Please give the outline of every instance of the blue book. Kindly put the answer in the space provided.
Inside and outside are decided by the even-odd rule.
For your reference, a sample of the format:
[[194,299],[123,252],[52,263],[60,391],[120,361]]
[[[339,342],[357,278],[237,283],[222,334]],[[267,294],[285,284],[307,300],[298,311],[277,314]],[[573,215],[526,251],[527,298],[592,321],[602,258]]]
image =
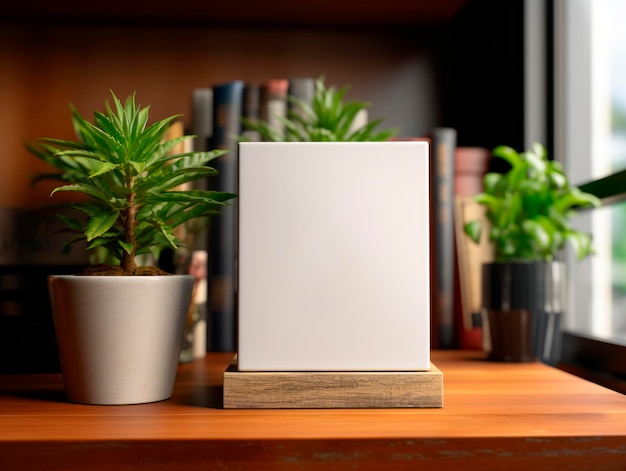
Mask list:
[[[237,314],[236,291],[237,229],[237,206],[236,201],[221,209],[221,214],[212,218],[209,233],[209,265],[208,288],[209,312],[207,318],[207,351],[236,351],[236,334]],[[210,165],[218,171],[218,175],[211,179],[210,186],[214,190],[238,193],[238,157],[237,152],[238,142],[236,137],[242,133],[241,119],[243,103],[244,81],[237,80],[213,86],[213,133],[210,143],[210,149],[231,149],[228,153],[212,161]]]

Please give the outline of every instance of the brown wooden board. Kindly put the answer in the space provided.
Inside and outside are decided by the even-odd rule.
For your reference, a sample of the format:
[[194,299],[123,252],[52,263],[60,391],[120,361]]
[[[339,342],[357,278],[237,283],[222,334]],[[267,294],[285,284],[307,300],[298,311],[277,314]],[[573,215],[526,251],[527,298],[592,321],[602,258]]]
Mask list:
[[224,373],[224,409],[231,409],[332,408],[441,408],[443,404],[443,373],[432,363],[429,371],[372,372],[244,372],[237,370],[236,357]]
[[626,453],[626,396],[540,362],[514,363],[487,361],[484,351],[433,350],[430,358],[445,375],[445,408],[366,409],[223,409],[222,382],[234,352],[207,353],[207,357],[179,365],[172,399],[153,403],[123,406],[95,406],[74,404],[65,400],[62,374],[13,374],[0,376],[0,470],[82,471],[91,469],[121,471],[182,469],[186,471],[239,470],[306,471],[360,469],[383,471],[413,469],[480,471],[489,470],[525,471],[532,470],[623,470]]

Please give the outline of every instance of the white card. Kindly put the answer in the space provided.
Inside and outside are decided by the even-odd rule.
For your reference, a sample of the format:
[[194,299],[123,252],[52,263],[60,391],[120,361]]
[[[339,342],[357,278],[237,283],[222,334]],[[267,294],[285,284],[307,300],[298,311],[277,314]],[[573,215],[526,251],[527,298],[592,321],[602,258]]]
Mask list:
[[241,143],[239,152],[238,363],[241,371],[403,371],[426,370],[430,367],[429,146],[426,141],[409,142],[323,143],[252,142]]

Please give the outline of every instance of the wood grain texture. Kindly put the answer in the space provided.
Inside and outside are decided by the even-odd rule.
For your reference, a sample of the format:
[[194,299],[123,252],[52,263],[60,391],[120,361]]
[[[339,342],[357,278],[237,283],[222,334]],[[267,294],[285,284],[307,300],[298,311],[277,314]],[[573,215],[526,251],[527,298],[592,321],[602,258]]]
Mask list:
[[180,366],[173,397],[167,401],[133,406],[91,406],[71,404],[65,400],[60,374],[0,376],[0,469],[82,470],[86,469],[147,470],[279,469],[410,469],[431,465],[436,469],[493,470],[562,469],[623,469],[626,462],[626,397],[541,363],[515,364],[486,362],[482,352],[434,351],[431,359],[444,374],[444,408],[408,409],[223,409],[222,377],[234,354],[219,353]]
[[443,376],[440,370],[431,363],[430,371],[402,372],[240,372],[235,359],[224,373],[224,381],[223,392],[225,409],[236,408],[400,408],[437,408],[443,406]]

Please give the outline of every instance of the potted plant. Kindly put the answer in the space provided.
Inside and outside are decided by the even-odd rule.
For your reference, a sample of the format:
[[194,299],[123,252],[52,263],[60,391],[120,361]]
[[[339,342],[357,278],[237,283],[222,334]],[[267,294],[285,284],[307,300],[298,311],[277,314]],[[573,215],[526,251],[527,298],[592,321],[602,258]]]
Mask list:
[[[344,86],[338,89],[334,86],[326,87],[323,75],[315,80],[315,90],[312,103],[308,103],[292,95],[288,96],[288,100],[293,106],[288,112],[287,118],[277,117],[284,126],[285,130],[284,135],[273,128],[269,122],[261,120],[254,121],[247,119],[242,119],[243,123],[247,129],[257,131],[263,141],[276,142],[324,142],[387,141],[397,133],[394,129],[376,130],[384,119],[380,118],[368,122],[362,119],[370,105],[368,102],[343,100],[350,86]],[[244,141],[249,140],[241,135],[240,140]]]
[[77,202],[66,204],[77,216],[59,215],[74,237],[69,243],[85,241],[88,249],[107,252],[109,264],[92,265],[78,275],[49,276],[49,289],[61,365],[68,399],[74,402],[97,404],[125,404],[151,402],[169,398],[172,392],[179,352],[193,284],[193,276],[168,274],[153,266],[143,267],[137,264],[138,256],[150,253],[156,255],[164,247],[176,248],[181,243],[174,233],[177,228],[194,218],[212,216],[235,194],[197,190],[183,191],[178,188],[183,183],[215,175],[216,171],[206,164],[226,151],[171,154],[171,150],[180,142],[193,136],[164,140],[168,128],[179,116],[174,115],[149,125],[149,108],[137,105],[134,93],[122,103],[112,92],[112,105],[106,101],[104,112],[94,112],[93,124],[87,120],[70,104],[76,141],[43,137],[28,144],[29,150],[59,170],[39,177],[57,179],[63,182],[51,192],[74,192],[82,195]]
[[[482,276],[483,330],[486,350],[490,359],[505,361],[530,361],[541,359],[547,362],[554,362],[559,348],[560,319],[563,308],[562,290],[563,268],[557,256],[567,243],[571,244],[579,260],[593,253],[591,236],[575,229],[569,221],[576,208],[601,205],[599,199],[570,184],[559,162],[548,160],[546,149],[540,143],[534,143],[531,149],[521,154],[506,145],[493,149],[493,157],[504,159],[510,168],[504,173],[487,173],[484,177],[484,190],[474,199],[485,208],[489,230],[488,237],[494,248],[495,262],[483,263]],[[466,233],[474,242],[479,243],[483,227],[480,220],[467,222],[464,228]]]

